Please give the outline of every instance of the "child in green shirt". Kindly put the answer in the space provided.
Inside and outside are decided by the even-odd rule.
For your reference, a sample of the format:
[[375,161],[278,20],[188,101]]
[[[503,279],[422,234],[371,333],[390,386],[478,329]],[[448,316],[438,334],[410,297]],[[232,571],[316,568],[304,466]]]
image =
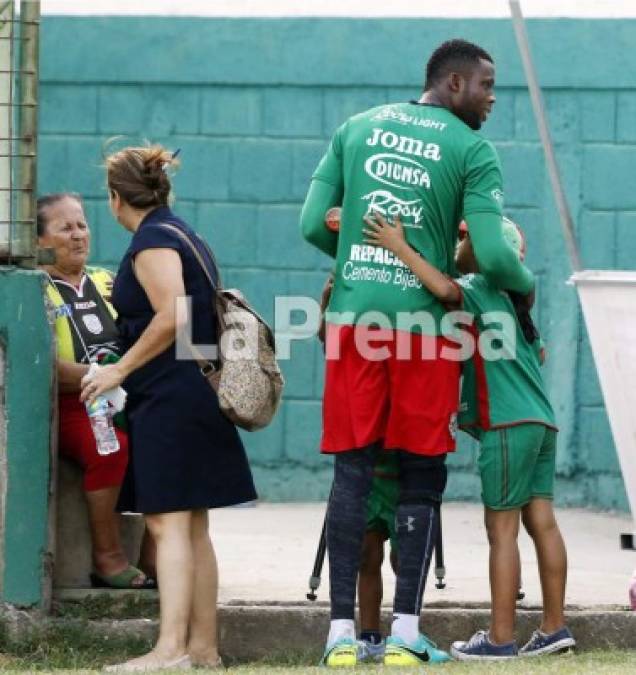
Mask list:
[[395,527],[396,511],[399,493],[399,463],[395,453],[380,450],[377,454],[372,485],[367,504],[367,523],[358,578],[358,599],[360,628],[358,658],[358,662],[368,662],[381,661],[385,650],[385,643],[380,627],[381,606],[383,595],[382,567],[386,539],[390,541],[390,562],[394,573],[397,568],[397,533]]
[[[377,213],[366,219],[365,234],[369,243],[388,249],[408,266],[427,289],[449,309],[462,309],[471,316],[470,332],[479,344],[471,358],[463,363],[462,407],[458,424],[480,441],[479,467],[490,551],[491,619],[489,631],[479,631],[467,641],[454,643],[450,653],[459,660],[497,660],[520,656],[534,656],[568,650],[576,644],[565,623],[563,611],[567,565],[566,550],[552,509],[552,500],[555,466],[556,430],[552,408],[546,394],[540,372],[540,339],[529,314],[530,302],[526,297],[496,289],[479,272],[468,231],[457,247],[455,263],[462,276],[456,281],[448,278],[411,248],[405,238],[401,222],[395,218],[393,226]],[[543,621],[527,644],[518,650],[514,637],[515,603],[520,577],[520,562],[517,540],[520,521],[524,524],[536,547],[543,598]],[[504,236],[521,258],[525,243],[516,224],[504,218]],[[505,328],[497,332],[498,354],[487,354],[482,340],[493,327],[493,319]]]

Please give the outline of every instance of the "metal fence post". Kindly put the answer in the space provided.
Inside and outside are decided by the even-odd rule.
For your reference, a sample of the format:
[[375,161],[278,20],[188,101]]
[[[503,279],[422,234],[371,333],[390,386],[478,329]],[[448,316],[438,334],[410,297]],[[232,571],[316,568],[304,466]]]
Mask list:
[[12,0],[0,0],[0,264],[14,264],[33,269],[37,264],[36,205],[37,110],[38,100],[40,0],[21,0],[19,18],[16,18],[16,2]]
[[15,255],[21,265],[30,268],[35,268],[37,263],[36,211],[37,167],[37,114],[38,96],[40,0],[22,0],[20,4],[20,41],[18,90],[19,94],[19,130],[17,180],[20,189],[17,199],[17,207]]
[[12,204],[12,160],[13,112],[13,84],[12,79],[13,49],[13,37],[15,9],[14,2],[10,1],[0,2],[0,261],[9,257],[11,240]]

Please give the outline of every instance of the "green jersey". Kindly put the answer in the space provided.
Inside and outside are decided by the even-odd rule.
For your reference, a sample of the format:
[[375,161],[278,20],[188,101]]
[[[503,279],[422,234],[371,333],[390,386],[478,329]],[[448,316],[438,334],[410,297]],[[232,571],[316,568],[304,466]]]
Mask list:
[[[460,221],[478,213],[501,214],[503,197],[501,169],[495,148],[444,107],[401,102],[376,108],[352,117],[337,130],[313,177],[337,187],[342,193],[342,211],[336,258],[336,277],[329,308],[329,321],[342,324],[373,324],[379,311],[389,319],[385,326],[433,335],[439,334],[439,322],[444,313],[442,306],[409,269],[390,251],[364,243],[363,216],[377,212],[389,219],[399,216],[405,228],[406,238],[412,247],[442,272],[453,275],[455,249]],[[414,326],[412,315],[416,312],[429,312],[431,319]]]
[[[463,293],[463,310],[474,316],[473,335],[478,342],[472,358],[464,362],[459,427],[478,436],[482,431],[528,423],[537,423],[556,429],[553,409],[547,396],[540,370],[540,356],[541,341],[538,337],[531,345],[526,340],[520,326],[512,303],[507,293],[493,288],[481,274],[470,274],[457,279]],[[492,356],[500,357],[493,360]]]

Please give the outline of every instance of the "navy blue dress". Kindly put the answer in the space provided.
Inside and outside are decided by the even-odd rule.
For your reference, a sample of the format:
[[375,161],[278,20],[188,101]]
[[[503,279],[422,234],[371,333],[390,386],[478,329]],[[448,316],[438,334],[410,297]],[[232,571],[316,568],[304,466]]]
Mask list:
[[[160,513],[228,506],[256,499],[256,494],[245,451],[236,428],[220,411],[217,397],[201,373],[195,361],[176,360],[174,344],[132,374],[122,383],[128,394],[127,408],[130,458],[117,509],[145,513]],[[160,226],[162,222],[172,224],[191,234],[190,228],[166,207],[160,207],[146,216],[135,233],[120,265],[113,289],[112,302],[118,313],[117,324],[125,352],[139,339],[155,314],[145,292],[135,277],[131,261],[138,252],[151,248],[167,248],[177,250],[182,262],[186,294],[192,298],[193,340],[194,344],[216,344],[216,326],[210,285],[193,254],[178,235]],[[208,257],[199,243],[200,252]]]

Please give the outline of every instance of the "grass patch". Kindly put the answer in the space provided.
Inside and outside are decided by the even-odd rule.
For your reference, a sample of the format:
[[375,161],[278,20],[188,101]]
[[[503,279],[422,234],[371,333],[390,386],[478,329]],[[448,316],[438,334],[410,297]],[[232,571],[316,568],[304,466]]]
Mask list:
[[[105,664],[121,661],[145,652],[151,647],[149,641],[129,636],[121,639],[98,639],[80,623],[70,628],[49,627],[45,630],[35,630],[32,636],[22,639],[16,644],[5,637],[0,646],[4,653],[0,654],[0,672],[4,674],[15,673],[52,672],[99,673]],[[572,655],[525,660],[520,659],[499,664],[479,663],[451,663],[429,668],[427,672],[437,671],[446,675],[466,673],[478,675],[539,675],[557,672],[561,675],[636,673],[636,651],[616,650],[605,650]],[[316,655],[312,652],[298,650],[289,653],[284,659],[269,659],[247,664],[229,664],[226,672],[240,675],[293,674],[324,675],[326,669],[315,667]],[[390,670],[378,665],[368,665],[344,672],[367,673]],[[405,669],[389,669],[397,673],[422,675],[422,668]],[[218,671],[197,669],[197,674],[218,675]]]
[[[101,633],[98,627],[85,618],[75,618],[62,621],[51,621],[36,625],[29,631],[21,631],[19,639],[13,638],[0,625],[0,673],[64,672],[85,673],[99,673],[105,664],[121,662],[146,652],[152,647],[151,632],[146,631],[143,623],[130,626],[129,632],[118,635]],[[636,673],[636,650],[599,650],[572,655],[534,659],[518,659],[499,664],[483,663],[451,663],[425,669],[428,674],[438,670],[441,675],[467,674],[484,675],[539,675],[557,672],[561,675]],[[312,649],[292,648],[283,655],[279,652],[250,663],[226,661],[227,672],[239,675],[291,674],[324,675],[326,670],[315,666],[320,656],[320,650]],[[389,670],[377,665],[370,665],[347,671],[351,673],[368,673]],[[396,673],[422,673],[421,669],[394,669]],[[218,671],[198,669],[196,673],[218,675]]]
[[5,633],[0,641],[3,662],[0,662],[0,672],[29,672],[41,670],[48,671],[59,669],[72,670],[100,670],[104,665],[142,654],[152,647],[150,639],[131,635],[115,638],[105,635],[100,638],[84,621],[76,621],[65,625],[44,624],[21,634],[20,639],[13,639]]
[[[541,658],[530,661],[520,659],[497,664],[453,663],[423,668],[397,668],[389,669],[382,666],[367,666],[344,672],[359,673],[388,672],[406,675],[422,675],[423,670],[429,674],[438,673],[442,675],[466,674],[485,675],[539,675],[557,673],[561,675],[573,675],[596,674],[607,675],[630,674],[636,672],[636,651],[608,651],[588,652],[583,654]],[[228,673],[264,675],[269,674],[303,673],[309,675],[324,675],[324,668],[302,666],[290,667],[281,667],[252,664],[228,669]],[[207,671],[211,675],[213,671]]]

